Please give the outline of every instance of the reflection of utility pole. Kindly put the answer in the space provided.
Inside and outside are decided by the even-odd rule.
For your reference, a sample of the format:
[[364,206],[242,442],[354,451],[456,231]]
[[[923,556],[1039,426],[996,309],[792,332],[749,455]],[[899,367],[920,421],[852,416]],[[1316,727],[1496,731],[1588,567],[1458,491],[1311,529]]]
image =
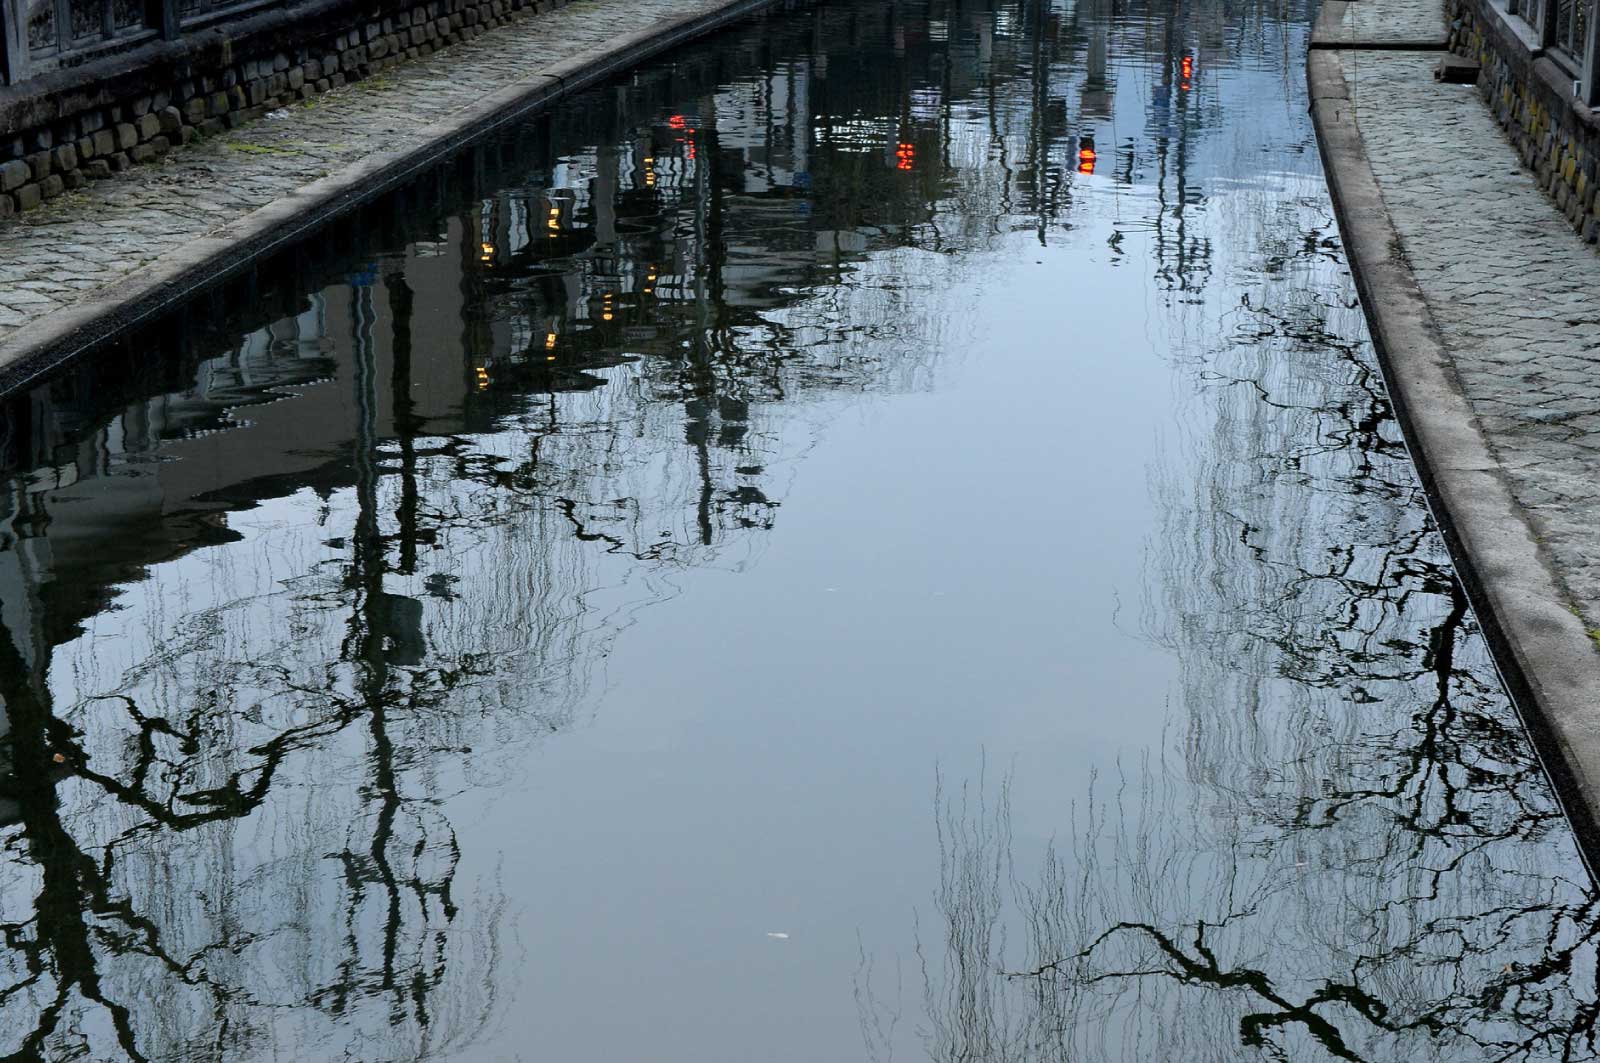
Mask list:
[[[954,93],[953,68],[955,45],[959,32],[959,18],[953,12],[949,20],[947,34],[942,51],[942,62],[940,70],[940,101],[939,112],[941,176],[953,169],[951,149],[953,135],[952,114],[952,105]],[[930,209],[930,214],[937,226],[938,211]]]
[[377,638],[379,625],[364,621],[359,614],[374,609],[373,603],[382,592],[383,547],[381,542],[377,504],[378,479],[377,374],[373,344],[374,313],[370,285],[360,284],[351,288],[354,329],[354,402],[357,415],[352,457],[355,479],[357,510],[353,540],[352,584],[361,597],[353,623],[357,626],[352,632],[359,660],[374,659],[373,640]]
[[999,118],[1001,107],[999,96],[999,78],[995,77],[992,66],[994,25],[999,13],[991,10],[986,17],[980,11],[975,17],[980,19],[978,35],[978,69],[985,72],[986,112],[990,142],[995,150],[995,159],[1002,172],[1001,193],[996,216],[1003,217],[1012,213],[1012,186],[1014,178],[1008,152],[1008,140],[1000,129]]
[[[718,182],[719,140],[716,115],[716,100],[714,94],[704,99],[700,146],[696,158],[696,221],[701,262],[696,272],[697,329],[691,348],[689,372],[696,409],[690,409],[690,430],[696,451],[700,490],[696,512],[702,545],[711,545],[713,538],[712,512],[713,494],[709,448],[710,418],[716,392],[714,364],[724,305],[724,204]],[[692,132],[689,141],[691,151],[695,148]]]
[[[377,377],[373,336],[375,317],[370,284],[352,288],[355,341],[354,373],[357,426],[353,458],[355,471],[357,511],[353,539],[352,583],[358,597],[352,615],[351,647],[362,671],[361,708],[367,713],[372,743],[372,790],[378,795],[379,807],[369,851],[370,866],[366,875],[352,873],[351,918],[360,902],[360,881],[376,876],[387,900],[382,949],[382,989],[394,992],[396,1009],[403,1007],[403,994],[395,976],[397,943],[402,920],[400,888],[387,851],[401,803],[394,767],[395,751],[387,727],[390,630],[407,610],[383,591],[385,553],[378,513],[378,472]],[[354,863],[347,850],[346,862]]]
[[[1172,280],[1180,290],[1188,288],[1189,270],[1186,221],[1187,168],[1189,147],[1188,110],[1188,79],[1184,78],[1180,85],[1174,77],[1174,69],[1179,60],[1182,31],[1180,20],[1186,10],[1181,3],[1177,2],[1163,23],[1159,94],[1165,101],[1165,127],[1157,144],[1158,175],[1156,188],[1158,208],[1155,234],[1158,270],[1165,274],[1168,249],[1164,222],[1169,210],[1175,225],[1175,245],[1172,249],[1176,276]],[[1169,199],[1167,184],[1169,156],[1176,193]]]
[[[1085,58],[1085,82],[1080,104],[1080,114],[1099,119],[1112,118],[1112,97],[1109,73],[1109,30],[1113,5],[1107,0],[1086,0],[1081,12],[1088,18],[1088,40]],[[1081,9],[1074,9],[1075,18]]]
[[1034,186],[1034,206],[1037,217],[1036,234],[1040,245],[1047,243],[1047,214],[1046,195],[1049,182],[1047,140],[1047,113],[1049,97],[1049,71],[1045,48],[1045,0],[1033,0],[1034,30],[1032,34],[1032,64],[1031,77],[1032,105],[1030,139],[1030,165]]
[[[1177,127],[1177,146],[1176,169],[1177,195],[1175,204],[1177,223],[1178,280],[1180,289],[1188,289],[1188,252],[1186,232],[1187,223],[1186,212],[1187,170],[1189,138],[1187,78],[1180,85],[1174,107]],[[1177,20],[1187,10],[1181,0],[1175,0],[1173,14],[1169,20],[1168,51],[1164,65],[1166,78],[1171,82],[1173,65],[1178,49],[1180,28]]]
[[596,247],[615,262],[620,263],[621,256],[616,225],[616,208],[620,180],[619,173],[621,154],[613,140],[603,140],[597,145],[595,175],[591,183],[591,208],[594,219],[594,232]]
[[412,343],[411,326],[414,303],[413,293],[405,277],[402,258],[401,267],[386,274],[384,283],[389,296],[392,333],[392,415],[401,455],[401,498],[397,512],[400,541],[399,573],[410,575],[415,572],[416,558],[418,494],[416,467],[415,435],[419,427],[412,395]]

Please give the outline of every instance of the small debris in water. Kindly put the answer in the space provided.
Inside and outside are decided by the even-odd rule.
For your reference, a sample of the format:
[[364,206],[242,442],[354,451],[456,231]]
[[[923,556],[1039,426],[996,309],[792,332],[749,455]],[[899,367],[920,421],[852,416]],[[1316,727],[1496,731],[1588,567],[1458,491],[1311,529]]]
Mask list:
[[784,932],[768,932],[766,936],[773,939],[786,940],[789,938],[789,934]]

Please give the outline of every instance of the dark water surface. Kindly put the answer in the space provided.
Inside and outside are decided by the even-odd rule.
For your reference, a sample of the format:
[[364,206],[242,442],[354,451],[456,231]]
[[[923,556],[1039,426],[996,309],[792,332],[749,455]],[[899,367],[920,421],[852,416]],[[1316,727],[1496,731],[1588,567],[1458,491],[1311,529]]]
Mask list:
[[832,0],[688,49],[490,145],[169,322],[9,399],[0,413],[0,685],[6,731],[0,818],[0,1057],[19,1060],[761,1060],[1474,1061],[1596,1058],[1596,897],[1434,532],[1374,367],[1304,113],[1305,5],[1024,0]]

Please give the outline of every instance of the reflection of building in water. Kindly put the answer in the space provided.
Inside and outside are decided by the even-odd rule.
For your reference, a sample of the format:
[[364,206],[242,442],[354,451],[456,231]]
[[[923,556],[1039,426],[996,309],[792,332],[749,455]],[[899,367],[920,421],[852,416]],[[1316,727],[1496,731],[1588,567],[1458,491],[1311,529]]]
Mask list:
[[[0,508],[0,672],[10,750],[0,816],[9,834],[0,921],[29,945],[7,953],[1,977],[30,990],[0,997],[1,1028],[61,1049],[102,1001],[126,1002],[149,1056],[177,1059],[220,1037],[229,1056],[266,1044],[382,1045],[385,1058],[446,1051],[482,1024],[497,903],[456,886],[457,838],[441,810],[452,793],[498,779],[518,750],[587,706],[588,672],[638,602],[662,594],[656,574],[690,565],[735,564],[776,518],[786,474],[809,443],[808,406],[825,394],[923,387],[947,323],[907,312],[903,288],[954,276],[961,252],[997,248],[1015,228],[1053,239],[1074,210],[1075,154],[1083,127],[1150,104],[1125,88],[1173,49],[1138,35],[1175,19],[1141,9],[1127,27],[1105,21],[1115,4],[898,2],[830,4],[676,59],[556,114],[473,158],[495,190],[453,186],[439,218],[419,206],[404,232],[371,236],[332,271],[340,281],[183,332],[159,367],[85,367],[10,404],[0,439],[9,476]],[[1117,156],[1124,180],[1161,151],[1143,142]],[[1199,139],[1207,127],[1192,120],[1161,135]]]

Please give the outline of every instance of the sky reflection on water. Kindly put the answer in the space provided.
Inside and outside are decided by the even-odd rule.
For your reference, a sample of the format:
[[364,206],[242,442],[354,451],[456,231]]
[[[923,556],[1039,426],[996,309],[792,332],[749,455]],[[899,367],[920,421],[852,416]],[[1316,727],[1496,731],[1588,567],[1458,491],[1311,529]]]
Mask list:
[[736,30],[585,97],[450,166],[301,251],[6,403],[0,423],[0,691],[7,727],[0,809],[0,1051],[15,1059],[610,1059],[1524,1060],[1594,1058],[1595,896],[1434,533],[1377,376],[1320,174],[1301,87],[1309,9],[1212,1],[1171,10],[1096,0],[836,0]]

